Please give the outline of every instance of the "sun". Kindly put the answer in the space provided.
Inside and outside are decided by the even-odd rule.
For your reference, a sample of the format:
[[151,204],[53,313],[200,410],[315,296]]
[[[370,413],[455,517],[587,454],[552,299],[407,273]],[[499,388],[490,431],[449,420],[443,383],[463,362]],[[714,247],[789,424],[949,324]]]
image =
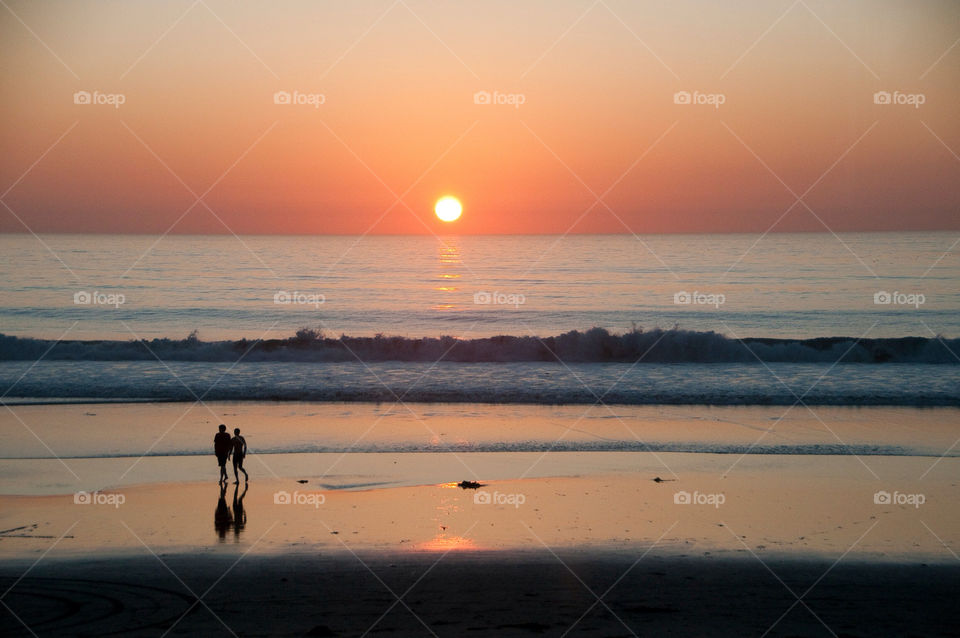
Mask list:
[[435,205],[435,214],[441,221],[448,222],[452,222],[460,218],[462,211],[462,206],[458,199],[452,196],[444,196],[437,201]]

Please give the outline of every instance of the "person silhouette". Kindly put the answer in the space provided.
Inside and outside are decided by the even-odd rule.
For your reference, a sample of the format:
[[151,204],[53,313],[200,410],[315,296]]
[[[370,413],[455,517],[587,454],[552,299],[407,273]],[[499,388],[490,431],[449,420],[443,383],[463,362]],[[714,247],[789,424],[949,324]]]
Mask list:
[[219,427],[219,431],[214,438],[214,451],[217,458],[220,469],[220,475],[219,482],[224,483],[228,482],[228,476],[226,468],[226,462],[231,450],[231,437],[226,431],[226,425],[222,424]]
[[250,480],[247,473],[243,466],[243,461],[247,451],[247,447],[245,439],[240,434],[240,428],[234,428],[234,436],[231,440],[231,450],[233,458],[233,466],[235,477],[235,483],[239,483],[238,470],[244,474],[246,483]]
[[227,533],[234,521],[234,519],[225,497],[227,486],[227,482],[220,482],[220,493],[218,503],[215,512],[214,526],[220,541],[224,541]]
[[235,538],[239,536],[246,524],[246,513],[244,508],[243,501],[249,486],[245,483],[244,492],[238,495],[239,485],[235,484],[233,500],[233,527]]

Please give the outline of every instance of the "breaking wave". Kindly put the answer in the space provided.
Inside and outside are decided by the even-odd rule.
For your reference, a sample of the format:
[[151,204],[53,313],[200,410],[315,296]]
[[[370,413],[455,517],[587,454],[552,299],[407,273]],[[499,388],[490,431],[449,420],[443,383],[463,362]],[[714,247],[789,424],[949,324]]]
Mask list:
[[295,336],[284,339],[221,341],[202,341],[194,335],[184,339],[59,341],[0,335],[0,361],[49,360],[98,361],[137,361],[234,362],[239,360],[253,362],[327,362],[366,361],[490,363],[495,362],[565,362],[588,363],[616,362],[667,363],[752,363],[756,362],[807,363],[912,363],[957,364],[960,339],[913,337],[858,339],[850,337],[824,337],[805,339],[771,338],[732,338],[713,331],[702,332],[676,329],[633,330],[620,335],[599,327],[584,331],[572,331],[556,336],[499,336],[464,340],[449,336],[417,338],[389,336],[329,338],[313,330],[302,329]]

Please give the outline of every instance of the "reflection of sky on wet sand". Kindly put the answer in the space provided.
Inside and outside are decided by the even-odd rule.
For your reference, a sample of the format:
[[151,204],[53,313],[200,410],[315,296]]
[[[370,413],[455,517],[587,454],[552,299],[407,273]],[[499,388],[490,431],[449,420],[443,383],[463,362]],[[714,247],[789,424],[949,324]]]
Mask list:
[[[468,531],[451,529],[450,525],[455,515],[463,513],[464,509],[461,505],[461,491],[456,482],[449,482],[437,486],[435,513],[433,520],[437,526],[438,532],[433,538],[415,545],[414,550],[433,552],[443,552],[481,549],[474,539],[468,536]],[[467,490],[468,495],[472,490]]]
[[[632,469],[523,480],[491,478],[513,454],[461,455],[460,461],[478,467],[480,490],[460,489],[453,483],[358,490],[323,487],[368,482],[394,464],[395,455],[364,455],[365,471],[348,475],[306,478],[306,485],[291,479],[259,479],[242,500],[243,515],[252,508],[255,517],[237,517],[243,485],[234,505],[232,484],[224,493],[222,526],[211,530],[211,514],[221,506],[216,483],[161,483],[105,491],[125,495],[121,506],[75,505],[72,494],[30,497],[0,496],[0,530],[39,523],[27,536],[0,541],[0,559],[29,558],[50,548],[50,541],[71,530],[50,553],[59,556],[81,556],[92,551],[141,552],[145,543],[154,553],[202,551],[302,552],[309,555],[345,552],[543,551],[544,546],[560,549],[588,548],[642,553],[656,542],[656,552],[689,554],[750,552],[835,558],[853,546],[853,554],[931,561],[956,560],[943,548],[960,544],[960,527],[953,494],[960,459],[943,458],[922,480],[918,479],[934,462],[930,457],[747,456],[664,453],[620,455],[631,460]],[[465,478],[464,467],[453,454],[418,455],[415,464],[435,465],[452,477]],[[921,508],[874,502],[878,489],[925,496]],[[678,490],[701,495],[724,494],[721,507],[674,502]],[[567,455],[568,464],[604,464],[611,453]],[[274,496],[281,491],[325,498],[278,502]],[[653,477],[674,478],[661,461],[676,473],[677,482],[656,483]],[[882,484],[869,474],[863,462],[883,478]],[[523,495],[522,502],[511,506],[510,496]]]
[[473,539],[455,535],[449,535],[442,533],[433,538],[414,547],[418,550],[432,552],[444,552],[462,550],[475,550],[480,548]]

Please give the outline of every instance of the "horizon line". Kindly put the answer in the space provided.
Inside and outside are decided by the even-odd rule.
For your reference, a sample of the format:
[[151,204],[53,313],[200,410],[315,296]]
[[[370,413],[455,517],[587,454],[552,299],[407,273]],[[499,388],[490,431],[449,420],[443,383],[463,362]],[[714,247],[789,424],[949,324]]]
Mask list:
[[196,237],[398,237],[521,237],[609,236],[637,237],[662,236],[760,235],[811,235],[890,234],[953,233],[960,232],[960,228],[936,228],[932,229],[901,229],[827,230],[753,231],[683,231],[638,233],[628,232],[585,232],[499,233],[458,233],[454,232],[420,233],[267,233],[194,232],[182,233],[173,232],[165,233],[126,231],[42,231],[24,230],[0,231],[0,236],[15,235],[112,236],[154,237],[159,236]]

